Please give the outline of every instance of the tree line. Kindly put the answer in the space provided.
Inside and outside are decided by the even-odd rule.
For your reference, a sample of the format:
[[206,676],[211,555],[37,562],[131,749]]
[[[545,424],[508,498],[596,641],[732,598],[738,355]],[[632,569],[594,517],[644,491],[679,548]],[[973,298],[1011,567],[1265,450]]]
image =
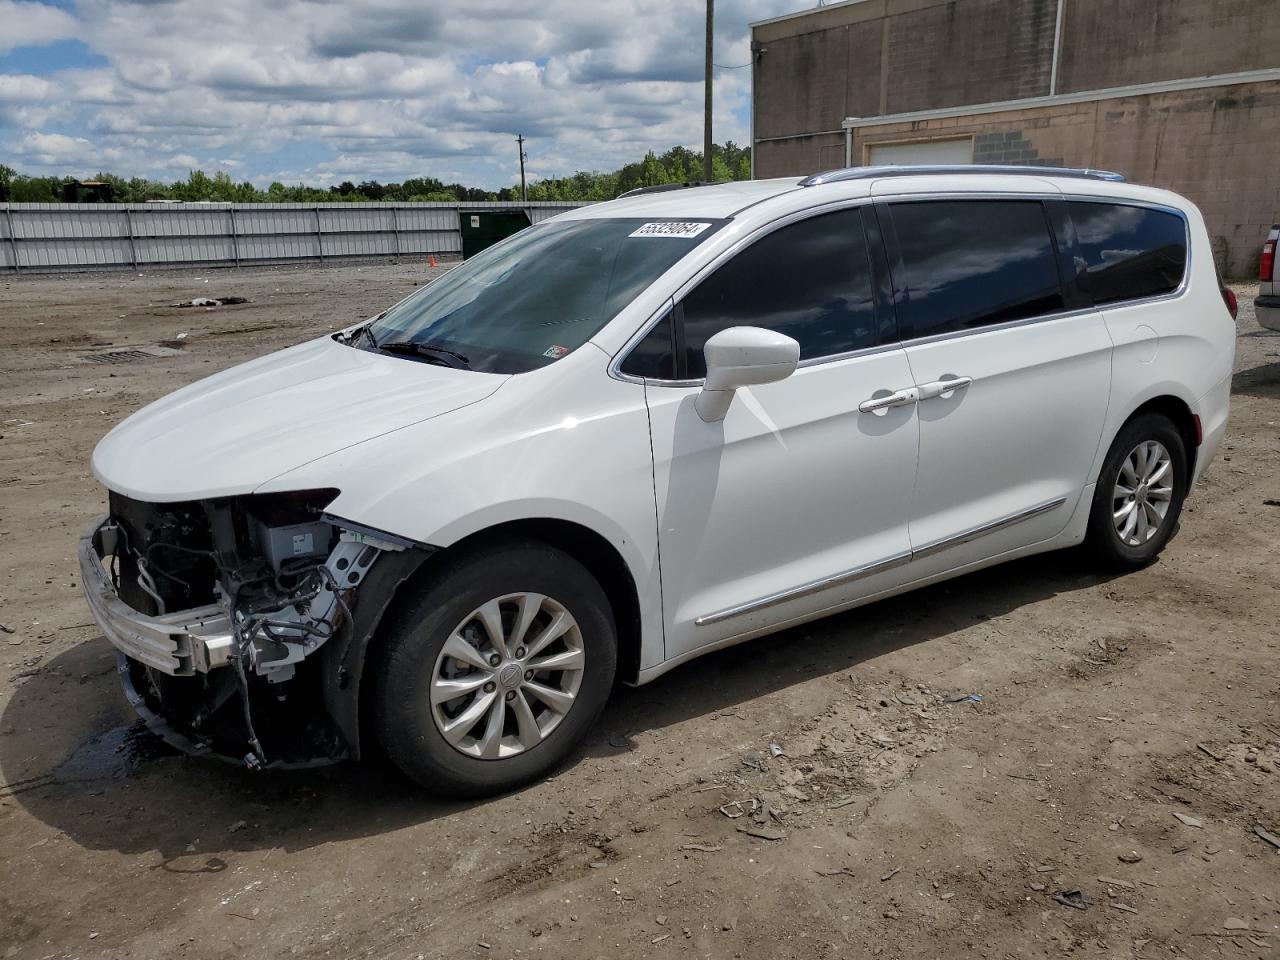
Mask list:
[[[275,181],[264,190],[247,181],[236,183],[225,171],[209,175],[201,170],[192,170],[187,178],[169,183],[138,177],[128,178],[104,171],[88,179],[109,185],[112,202],[139,203],[148,201],[221,202],[247,203],[266,202],[451,202],[520,201],[519,186],[491,191],[429,177],[411,178],[395,183],[345,181],[325,189],[298,184],[291,187]],[[577,172],[568,177],[539,179],[527,185],[529,201],[606,201],[637,187],[702,180],[703,153],[676,146],[659,155],[650,150],[643,159],[611,172]],[[78,183],[77,177],[41,177],[24,175],[0,163],[0,201],[57,203],[63,200],[66,185]],[[712,178],[715,182],[750,179],[750,147],[739,147],[731,141],[712,148]]]

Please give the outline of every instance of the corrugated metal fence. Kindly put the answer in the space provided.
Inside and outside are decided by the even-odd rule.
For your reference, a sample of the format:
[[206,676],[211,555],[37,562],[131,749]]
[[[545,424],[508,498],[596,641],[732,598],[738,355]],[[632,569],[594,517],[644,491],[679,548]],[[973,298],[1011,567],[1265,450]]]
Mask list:
[[138,204],[0,204],[0,271],[37,272],[193,265],[203,266],[260,264],[369,256],[452,254],[461,253],[460,213],[525,210],[534,223],[582,204],[568,203],[370,203],[294,204],[143,203]]

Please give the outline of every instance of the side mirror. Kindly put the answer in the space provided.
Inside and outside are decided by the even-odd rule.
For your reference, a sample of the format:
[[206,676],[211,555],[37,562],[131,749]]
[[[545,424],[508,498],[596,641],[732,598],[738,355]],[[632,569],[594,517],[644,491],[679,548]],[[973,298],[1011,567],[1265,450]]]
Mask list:
[[703,388],[695,400],[695,410],[705,422],[723,421],[736,391],[740,387],[776,382],[788,377],[797,369],[800,349],[797,341],[783,334],[757,327],[741,326],[724,329],[707,340],[704,349],[707,373]]

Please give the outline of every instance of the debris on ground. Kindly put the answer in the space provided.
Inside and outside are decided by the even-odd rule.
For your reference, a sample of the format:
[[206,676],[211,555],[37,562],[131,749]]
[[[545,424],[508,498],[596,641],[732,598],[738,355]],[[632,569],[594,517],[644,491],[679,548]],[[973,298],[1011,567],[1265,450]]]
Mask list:
[[170,304],[171,307],[215,307],[225,305],[233,305],[249,303],[247,298],[234,296],[217,298],[199,297],[186,301]]
[[786,755],[782,747],[776,743],[770,743],[769,748],[771,757],[781,757]]
[[1203,828],[1203,821],[1199,818],[1175,811],[1172,815],[1186,826],[1194,828]]
[[1078,910],[1087,910],[1092,903],[1081,890],[1075,889],[1062,891],[1053,894],[1052,899],[1059,903]]
[[1129,864],[1135,864],[1141,862],[1143,858],[1142,855],[1135,851],[1129,851],[1131,852],[1120,854],[1118,856],[1118,861]]
[[1260,838],[1280,851],[1280,838],[1270,833],[1260,824],[1255,824],[1252,829],[1255,834]]
[[235,833],[245,829],[248,825],[247,820],[240,820],[231,824],[228,828],[228,833]]
[[747,824],[749,825],[741,825],[737,827],[738,831],[750,836],[766,840],[775,841],[785,839],[786,832],[778,828],[766,825]]
[[720,806],[719,810],[725,816],[731,819],[736,819],[748,814],[754,813],[759,809],[760,803],[757,799],[752,798],[744,800],[734,800]]
[[1248,931],[1250,927],[1248,922],[1240,918],[1233,917],[1229,917],[1224,921],[1223,928],[1229,930],[1244,931]]
[[842,867],[837,869],[819,869],[815,871],[819,876],[829,877],[832,876],[846,875],[852,877],[858,876],[853,870],[847,867]]
[[1197,749],[1198,749],[1213,759],[1218,762],[1223,762],[1226,758],[1216,752],[1204,743],[1197,743]]
[[957,694],[943,698],[943,702],[950,704],[966,702],[970,702],[979,704],[983,703],[983,695],[979,694],[971,693],[969,694]]
[[723,846],[718,844],[688,843],[681,846],[681,850],[710,853],[722,851]]
[[1115,909],[1134,914],[1138,913],[1137,909],[1129,905],[1116,901],[1110,901],[1110,906]]
[[901,867],[896,867],[880,877],[880,882],[886,882],[894,877],[901,869]]
[[1109,886],[1115,886],[1132,890],[1136,888],[1133,882],[1122,879],[1101,876],[1097,878],[1099,882]]

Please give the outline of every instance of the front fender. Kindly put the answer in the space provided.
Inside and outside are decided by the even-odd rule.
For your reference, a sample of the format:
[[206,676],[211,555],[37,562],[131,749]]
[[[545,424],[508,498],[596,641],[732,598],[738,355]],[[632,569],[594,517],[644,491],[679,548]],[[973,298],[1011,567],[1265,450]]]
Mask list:
[[352,621],[339,638],[326,644],[321,650],[324,704],[329,715],[347,744],[353,759],[359,759],[362,753],[360,721],[361,692],[368,652],[388,610],[404,586],[431,556],[434,551],[429,548],[410,548],[402,551],[382,553],[355,593],[351,607]]

